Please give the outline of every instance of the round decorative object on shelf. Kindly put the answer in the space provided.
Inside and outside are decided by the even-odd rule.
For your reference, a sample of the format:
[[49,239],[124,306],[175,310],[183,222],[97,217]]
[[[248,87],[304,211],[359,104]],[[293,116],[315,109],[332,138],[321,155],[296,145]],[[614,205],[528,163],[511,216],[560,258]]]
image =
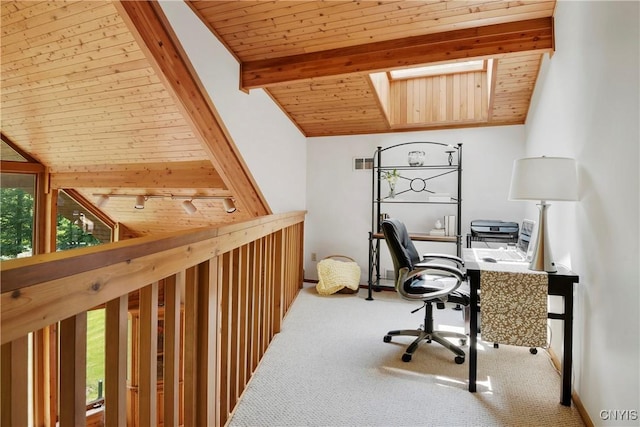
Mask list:
[[423,151],[410,151],[408,154],[408,164],[411,166],[421,166],[424,164],[425,156],[425,152]]

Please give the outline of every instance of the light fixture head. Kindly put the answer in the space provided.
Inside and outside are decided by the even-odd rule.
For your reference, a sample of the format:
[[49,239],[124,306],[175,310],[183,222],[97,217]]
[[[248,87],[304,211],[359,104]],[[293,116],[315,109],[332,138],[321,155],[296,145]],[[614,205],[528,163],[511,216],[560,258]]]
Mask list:
[[225,198],[223,201],[223,205],[226,212],[228,213],[232,213],[236,211],[236,207],[233,201],[233,199],[229,198]]
[[539,157],[518,159],[514,162],[509,196],[509,200],[533,200],[556,201],[573,201],[578,200],[578,187],[576,162],[573,158],[547,157]]
[[105,206],[109,200],[109,196],[104,194],[99,196],[96,202],[96,206],[99,208],[101,208]]
[[192,200],[184,200],[181,204],[186,213],[190,215],[196,212],[197,210],[196,206],[192,203]]
[[573,201],[578,200],[578,185],[576,161],[570,158],[544,157],[525,158],[514,161],[509,200],[539,200],[539,216],[537,236],[532,258],[529,266],[529,270],[552,272],[556,272],[557,270],[551,251],[547,221],[548,201]]
[[139,196],[136,196],[135,206],[134,204],[135,209],[144,209],[145,201],[146,201],[146,197],[142,195],[138,195]]

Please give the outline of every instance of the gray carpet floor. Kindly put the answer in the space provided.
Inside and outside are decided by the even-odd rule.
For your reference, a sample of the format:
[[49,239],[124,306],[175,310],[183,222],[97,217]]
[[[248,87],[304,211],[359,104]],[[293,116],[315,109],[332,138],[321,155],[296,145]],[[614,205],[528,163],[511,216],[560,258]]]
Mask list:
[[[395,337],[391,343],[383,343],[383,336],[388,330],[417,328],[422,322],[423,311],[411,314],[419,305],[402,299],[394,292],[374,292],[374,301],[365,301],[366,292],[363,288],[355,295],[319,296],[313,284],[305,284],[283,323],[282,331],[277,334],[252,378],[229,422],[231,426],[584,426],[575,405],[569,408],[559,404],[560,378],[545,349],[532,356],[527,348],[501,345],[497,350],[490,343],[480,342],[478,353],[478,392],[471,393],[467,391],[468,361],[461,365],[454,364],[452,353],[437,344],[423,343],[408,364],[400,360],[406,346],[413,340],[409,337]],[[463,331],[462,313],[449,308],[435,311],[436,328]]]

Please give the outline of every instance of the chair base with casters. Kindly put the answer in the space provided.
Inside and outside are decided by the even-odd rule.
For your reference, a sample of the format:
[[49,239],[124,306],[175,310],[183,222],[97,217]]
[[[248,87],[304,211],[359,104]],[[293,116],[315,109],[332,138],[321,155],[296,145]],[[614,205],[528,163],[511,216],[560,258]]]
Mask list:
[[424,324],[418,329],[391,330],[384,336],[383,341],[387,343],[391,341],[393,336],[415,336],[416,338],[407,348],[402,356],[402,361],[407,362],[411,361],[413,353],[423,341],[430,343],[434,341],[440,344],[456,354],[454,359],[455,363],[460,364],[464,363],[465,359],[465,353],[462,349],[450,342],[447,338],[455,338],[459,339],[460,345],[465,346],[467,339],[467,335],[455,332],[447,331],[435,331],[433,327],[433,307],[430,301],[424,304],[425,314]]
[[[465,307],[465,315],[469,312],[470,295],[465,276],[462,270],[464,266],[463,260],[456,256],[444,254],[425,254],[420,256],[411,240],[404,224],[395,219],[390,218],[382,221],[381,226],[394,266],[396,290],[404,299],[422,302],[424,306],[414,311],[424,308],[425,312],[424,322],[421,328],[412,330],[391,330],[384,337],[384,342],[390,342],[393,336],[412,336],[416,338],[406,350],[402,357],[403,362],[408,362],[412,359],[412,355],[423,341],[429,343],[434,341],[440,344],[455,354],[455,363],[460,364],[464,363],[465,353],[462,349],[451,342],[448,338],[456,338],[460,340],[461,345],[465,345],[467,338],[465,334],[447,331],[434,331],[433,310],[433,304],[442,309],[447,302]],[[470,317],[466,315],[465,321]]]

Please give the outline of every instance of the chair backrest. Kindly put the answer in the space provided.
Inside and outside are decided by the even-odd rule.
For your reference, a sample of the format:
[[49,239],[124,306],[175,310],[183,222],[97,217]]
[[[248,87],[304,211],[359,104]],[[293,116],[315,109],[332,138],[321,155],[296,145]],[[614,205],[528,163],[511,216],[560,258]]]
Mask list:
[[400,268],[406,267],[411,271],[416,263],[420,262],[421,258],[409,236],[406,228],[404,224],[398,220],[390,218],[383,221],[381,227],[394,264],[395,278],[397,280]]

